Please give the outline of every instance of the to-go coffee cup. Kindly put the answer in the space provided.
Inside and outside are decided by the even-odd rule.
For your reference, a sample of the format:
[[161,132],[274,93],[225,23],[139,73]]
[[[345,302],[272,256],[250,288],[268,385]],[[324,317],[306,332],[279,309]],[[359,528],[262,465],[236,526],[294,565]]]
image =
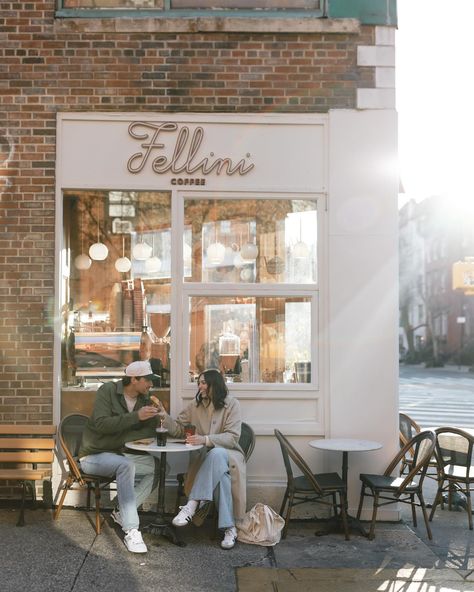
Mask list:
[[167,441],[168,429],[167,429],[163,427],[158,427],[160,428],[156,428],[156,442],[157,446],[166,446]]

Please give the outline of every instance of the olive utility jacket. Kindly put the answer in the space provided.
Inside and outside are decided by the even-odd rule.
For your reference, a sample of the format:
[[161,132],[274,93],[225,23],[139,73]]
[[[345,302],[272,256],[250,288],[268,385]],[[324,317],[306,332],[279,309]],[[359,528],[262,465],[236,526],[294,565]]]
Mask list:
[[120,453],[126,451],[124,443],[138,439],[149,437],[155,437],[155,431],[159,418],[153,418],[141,422],[138,417],[138,410],[142,407],[151,404],[148,396],[138,395],[133,412],[129,412],[125,401],[122,380],[103,384],[97,391],[93,412],[87,423],[83,434],[81,447],[79,453],[79,458],[92,454],[97,454],[103,452],[111,452]]

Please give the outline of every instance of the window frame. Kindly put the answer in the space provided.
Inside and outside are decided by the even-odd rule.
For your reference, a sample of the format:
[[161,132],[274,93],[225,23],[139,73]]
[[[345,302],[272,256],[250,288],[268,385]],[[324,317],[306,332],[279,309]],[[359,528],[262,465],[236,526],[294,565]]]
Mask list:
[[[293,397],[297,392],[305,398],[313,398],[322,388],[323,380],[321,375],[323,350],[320,345],[323,326],[321,321],[322,307],[321,281],[323,277],[324,243],[324,223],[322,213],[325,209],[325,195],[321,193],[277,192],[268,193],[255,191],[250,193],[205,191],[193,192],[178,192],[172,206],[174,210],[172,217],[172,249],[174,266],[172,284],[173,302],[179,302],[182,312],[179,318],[175,318],[176,334],[182,336],[182,342],[175,352],[178,392],[183,392],[183,398],[192,398],[196,390],[195,385],[189,381],[188,369],[190,356],[190,299],[195,296],[226,297],[244,296],[249,297],[286,297],[297,296],[306,297],[310,300],[311,312],[311,358],[312,370],[310,383],[233,383],[232,390],[237,391],[239,398],[253,398],[252,392],[258,391],[260,398],[278,398]],[[235,200],[281,200],[286,199],[314,201],[316,206],[318,239],[316,264],[318,270],[316,282],[312,284],[274,283],[240,283],[192,282],[184,281],[182,247],[180,243],[184,226],[184,209],[186,201],[200,199]]]

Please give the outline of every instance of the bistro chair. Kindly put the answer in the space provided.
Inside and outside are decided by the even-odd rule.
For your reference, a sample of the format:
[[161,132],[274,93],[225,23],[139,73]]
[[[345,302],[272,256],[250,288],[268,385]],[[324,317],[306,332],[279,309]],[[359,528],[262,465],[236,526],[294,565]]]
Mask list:
[[[275,429],[274,433],[280,445],[287,476],[287,484],[279,514],[284,517],[285,523],[282,533],[282,538],[286,537],[292,510],[294,506],[309,502],[320,503],[331,507],[337,517],[339,509],[346,541],[349,539],[348,523],[346,509],[346,487],[340,476],[336,473],[330,473],[314,474],[301,456],[288,440],[279,430]],[[303,475],[295,477],[293,473],[292,462]],[[339,494],[339,503],[336,501]],[[283,514],[286,506],[286,515]]]
[[[416,505],[421,507],[429,539],[433,539],[429,523],[422,491],[423,482],[432,456],[435,448],[436,438],[435,432],[431,430],[426,430],[417,434],[410,440],[403,447],[389,464],[383,475],[373,474],[360,474],[362,484],[361,493],[357,515],[357,519],[360,519],[364,499],[366,495],[373,498],[373,509],[369,534],[369,539],[373,539],[378,508],[387,505],[395,503],[406,503],[411,505],[413,521],[414,526],[417,527],[416,510]],[[401,476],[395,477],[391,475],[410,449],[413,449],[413,457],[412,464],[406,477]],[[415,494],[420,502],[415,502]]]
[[[256,438],[253,429],[247,423],[243,422],[241,424],[241,434],[239,440],[239,444],[243,451],[246,462],[249,460],[255,447]],[[178,513],[181,500],[186,497],[184,489],[184,484],[186,476],[186,473],[178,473],[176,477],[178,482],[177,493],[175,508],[175,514]],[[210,509],[211,504],[207,504],[201,511],[197,511],[192,522],[198,525],[204,521]]]
[[[402,449],[414,436],[422,431],[422,430],[418,423],[405,413],[399,413],[399,435],[400,449]],[[401,460],[400,469],[400,475],[402,475],[412,467],[413,463],[413,458],[414,452],[413,448],[409,448],[403,459]],[[438,478],[438,467],[435,454],[430,461],[426,475],[426,477],[437,480]]]
[[90,511],[90,499],[92,490],[94,490],[95,496],[95,530],[98,535],[101,531],[100,506],[101,490],[109,486],[111,482],[115,481],[115,476],[109,478],[101,476],[86,474],[81,470],[78,455],[85,426],[89,416],[81,414],[70,414],[61,421],[59,428],[59,440],[69,468],[66,480],[62,488],[62,493],[57,507],[54,514],[54,519],[57,520],[62,509],[66,495],[69,490],[73,490],[77,484],[80,488],[87,487],[87,510]]
[[444,427],[436,429],[436,455],[438,463],[438,490],[428,519],[432,521],[437,505],[443,502],[443,495],[447,495],[449,511],[451,509],[454,492],[465,496],[466,501],[463,505],[468,515],[469,530],[473,530],[472,509],[470,492],[474,479],[474,468],[472,462],[474,436],[461,429],[452,427]]

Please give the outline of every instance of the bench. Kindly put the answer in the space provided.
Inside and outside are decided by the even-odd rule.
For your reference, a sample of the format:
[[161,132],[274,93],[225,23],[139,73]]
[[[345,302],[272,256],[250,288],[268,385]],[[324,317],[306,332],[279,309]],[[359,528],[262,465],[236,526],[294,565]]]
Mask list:
[[55,444],[54,436],[57,428],[53,425],[28,425],[0,424],[0,480],[20,482],[22,489],[21,507],[17,526],[24,526],[24,509],[27,489],[31,490],[32,502],[36,502],[35,482],[50,476]]

